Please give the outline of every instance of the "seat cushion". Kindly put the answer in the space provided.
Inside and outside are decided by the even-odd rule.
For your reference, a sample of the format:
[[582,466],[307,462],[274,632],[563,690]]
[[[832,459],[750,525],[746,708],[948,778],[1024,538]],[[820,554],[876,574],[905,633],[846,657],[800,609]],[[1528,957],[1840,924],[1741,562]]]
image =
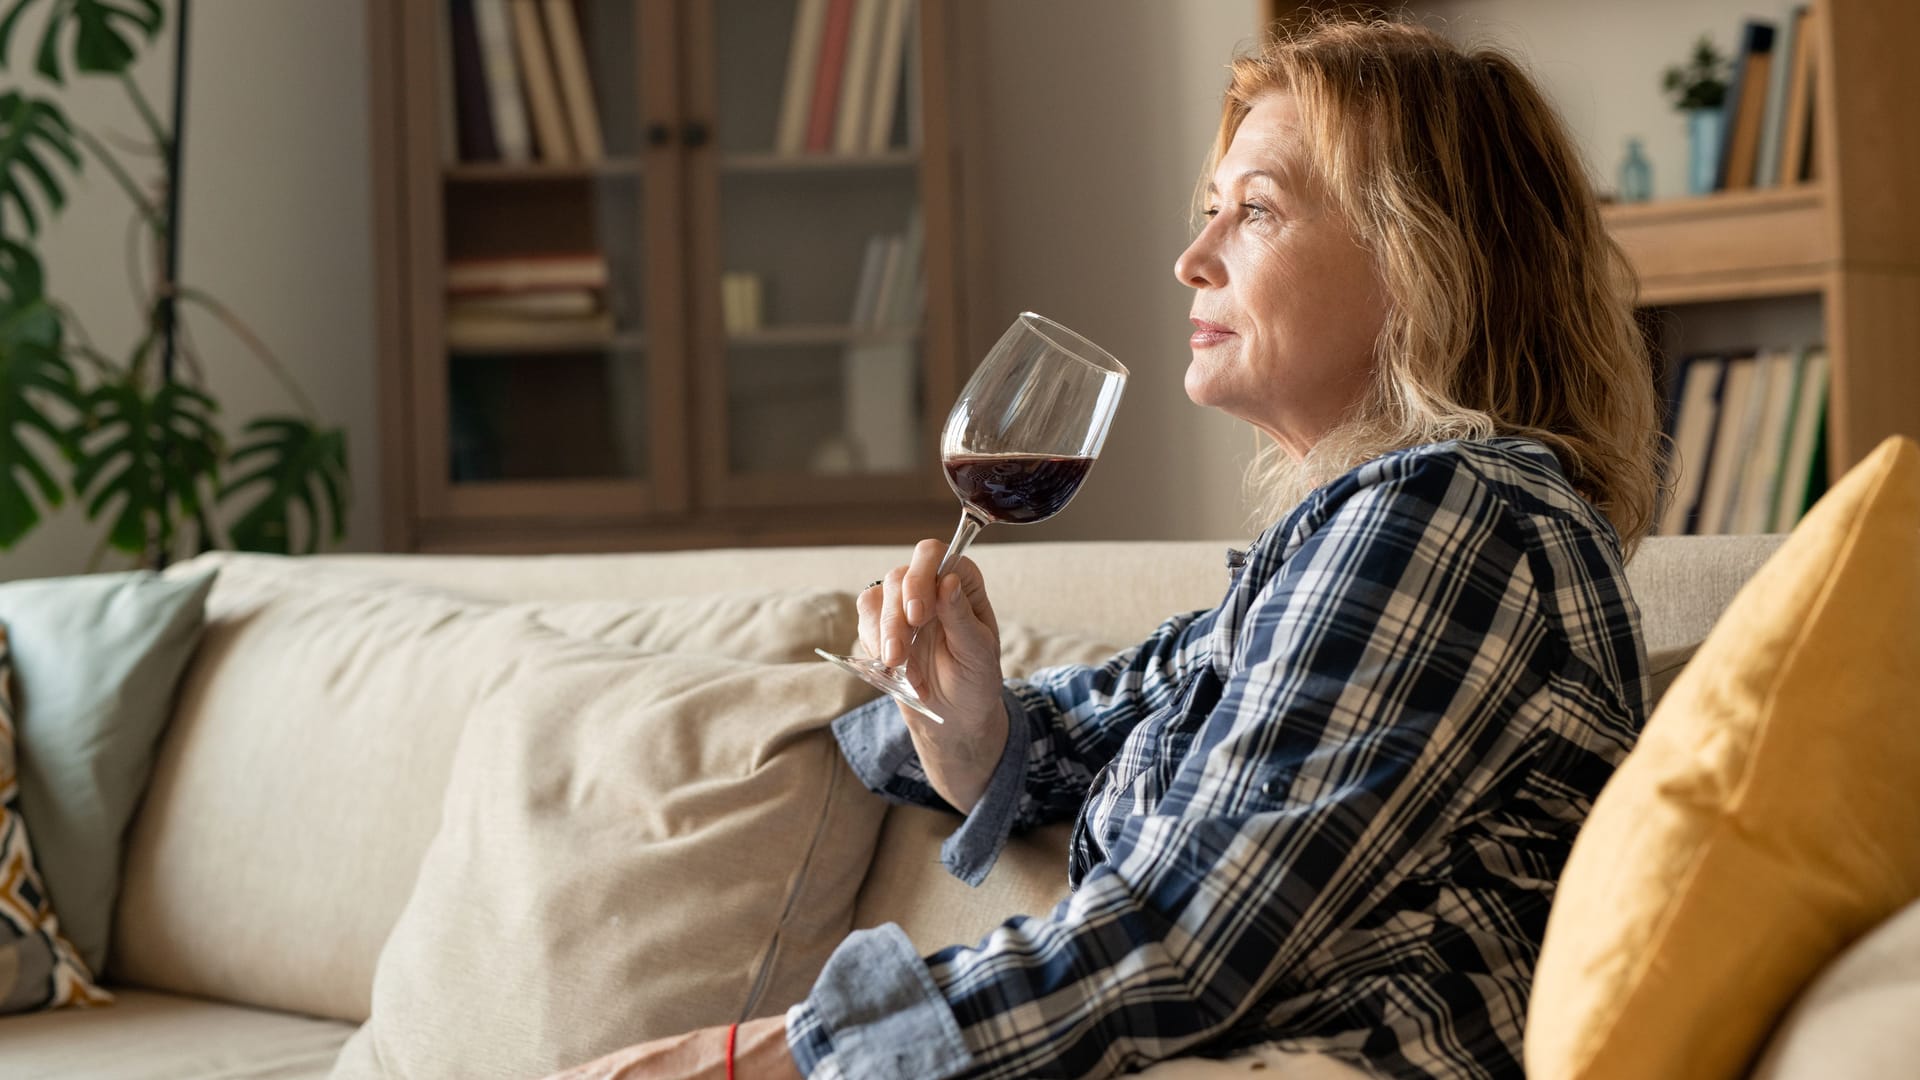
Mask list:
[[1920,1060],[1920,1027],[1913,1022],[1920,1014],[1920,904],[1918,900],[1860,940],[1827,967],[1801,995],[1773,1036],[1751,1080],[1870,1080],[1911,1074]]
[[1746,1075],[1767,1033],[1799,990],[1848,944],[1920,894],[1920,746],[1909,723],[1920,687],[1920,446],[1897,437],[1884,443],[1829,492],[1737,596],[1653,714],[1638,744],[1596,801],[1561,877],[1532,991],[1526,1041],[1526,1072],[1536,1080],[1718,1080]]
[[0,1018],[0,1077],[110,1077],[116,1080],[318,1080],[325,1077],[342,1044],[354,1031],[353,1025],[223,1004],[124,987],[112,987],[117,1003],[102,1009],[58,1011]]

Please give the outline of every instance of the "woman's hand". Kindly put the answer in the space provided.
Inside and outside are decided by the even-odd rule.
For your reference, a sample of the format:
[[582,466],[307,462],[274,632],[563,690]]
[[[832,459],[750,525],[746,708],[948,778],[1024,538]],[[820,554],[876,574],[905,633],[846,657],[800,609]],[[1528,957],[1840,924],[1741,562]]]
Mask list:
[[[548,1080],[725,1080],[728,1026],[718,1026],[635,1045],[554,1075]],[[741,1023],[736,1033],[734,1077],[738,1080],[802,1080],[786,1042],[784,1017],[774,1016]]]
[[941,725],[902,705],[899,709],[934,789],[961,813],[969,812],[984,791],[1006,745],[1008,719],[1002,698],[998,627],[980,571],[970,559],[962,557],[941,581],[934,577],[947,545],[932,538],[918,543],[909,565],[895,568],[877,586],[863,591],[858,598],[860,640],[867,653],[894,667],[905,661],[908,680],[923,701],[947,722]]

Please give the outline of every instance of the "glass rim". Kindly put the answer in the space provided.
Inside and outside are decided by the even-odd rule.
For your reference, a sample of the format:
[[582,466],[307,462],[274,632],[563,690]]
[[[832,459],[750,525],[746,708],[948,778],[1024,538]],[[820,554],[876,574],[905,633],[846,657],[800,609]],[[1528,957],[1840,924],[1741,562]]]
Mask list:
[[[1128,369],[1105,349],[1063,324],[1032,311],[1022,311],[1016,320],[1061,351],[1090,366],[1124,378],[1131,377]],[[1066,343],[1056,339],[1056,334],[1067,339]]]

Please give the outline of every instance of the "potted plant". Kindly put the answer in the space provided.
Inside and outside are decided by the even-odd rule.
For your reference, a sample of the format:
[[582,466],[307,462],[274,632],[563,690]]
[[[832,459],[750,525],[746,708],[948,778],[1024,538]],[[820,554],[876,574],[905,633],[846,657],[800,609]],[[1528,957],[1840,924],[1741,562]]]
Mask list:
[[[10,73],[0,97],[0,552],[13,547],[41,521],[34,497],[51,509],[71,496],[84,501],[89,522],[112,516],[88,569],[111,547],[159,567],[183,544],[195,552],[222,545],[271,552],[313,551],[345,534],[348,492],[345,432],[322,424],[283,364],[222,302],[178,278],[179,158],[188,0],[175,2],[175,91],[170,124],[145,96],[131,72],[143,49],[157,41],[167,18],[161,0],[0,0],[0,70]],[[152,241],[153,264],[133,267],[140,284],[141,333],[123,356],[98,348],[46,277],[36,243],[64,207],[71,178],[96,163],[125,194]],[[252,417],[232,446],[215,422],[219,409],[191,336],[179,333],[178,316],[186,308],[221,321],[281,382],[301,413]],[[44,16],[39,39],[26,53],[43,79],[60,88],[71,74],[112,79],[128,94],[146,129],[135,154],[157,172],[143,186],[124,152],[70,121],[55,98],[33,95],[12,72],[13,40],[34,8]]]
[[1663,80],[1663,88],[1675,105],[1687,118],[1689,147],[1688,191],[1693,194],[1706,194],[1714,190],[1724,135],[1724,107],[1730,72],[1729,58],[1718,51],[1709,37],[1702,34],[1685,64],[1667,67]]

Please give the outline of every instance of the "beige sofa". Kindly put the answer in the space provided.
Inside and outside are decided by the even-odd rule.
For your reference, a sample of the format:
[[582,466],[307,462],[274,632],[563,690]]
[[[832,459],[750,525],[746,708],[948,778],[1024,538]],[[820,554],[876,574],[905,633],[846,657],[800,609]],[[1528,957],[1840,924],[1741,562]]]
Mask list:
[[[447,728],[396,715],[378,727],[386,741],[360,757],[314,754],[302,738],[301,702],[278,699],[268,676],[245,683],[258,700],[190,701],[185,709],[253,709],[265,729],[287,732],[272,756],[197,774],[193,762],[223,759],[179,746],[201,728],[193,715],[177,714],[161,749],[154,785],[131,832],[108,979],[120,998],[114,1007],[0,1019],[0,1076],[91,1076],[135,1078],[322,1077],[366,1013],[378,951],[412,888],[414,870],[432,833],[451,752]],[[904,548],[836,548],[538,557],[331,556],[300,564],[319,572],[361,576],[497,601],[639,601],[668,596],[810,587],[855,588],[901,559]],[[975,550],[1004,620],[1110,642],[1134,641],[1170,612],[1211,606],[1225,588],[1224,542],[986,544]],[[1064,826],[1016,839],[981,889],[969,889],[939,868],[936,849],[953,820],[929,811],[891,807],[853,913],[855,926],[898,922],[922,949],[976,939],[1011,912],[1044,912],[1064,890]],[[1730,597],[1779,541],[1767,537],[1655,539],[1646,543],[1630,568],[1651,654],[1663,658],[1702,638]],[[240,842],[248,823],[283,812],[281,797],[327,784],[402,796],[415,810],[408,824],[387,826],[355,820],[349,803],[331,821],[310,821],[299,857],[268,868]],[[1239,1075],[1284,1064],[1262,1076],[1356,1076],[1338,1063],[1264,1051],[1222,1063],[1186,1059],[1155,1067],[1159,1078]],[[224,605],[217,585],[208,616],[230,642],[251,632]],[[208,666],[255,654],[227,648],[195,657],[186,683],[207,682]],[[261,557],[213,555],[205,563]],[[297,650],[278,662],[301,665]]]

